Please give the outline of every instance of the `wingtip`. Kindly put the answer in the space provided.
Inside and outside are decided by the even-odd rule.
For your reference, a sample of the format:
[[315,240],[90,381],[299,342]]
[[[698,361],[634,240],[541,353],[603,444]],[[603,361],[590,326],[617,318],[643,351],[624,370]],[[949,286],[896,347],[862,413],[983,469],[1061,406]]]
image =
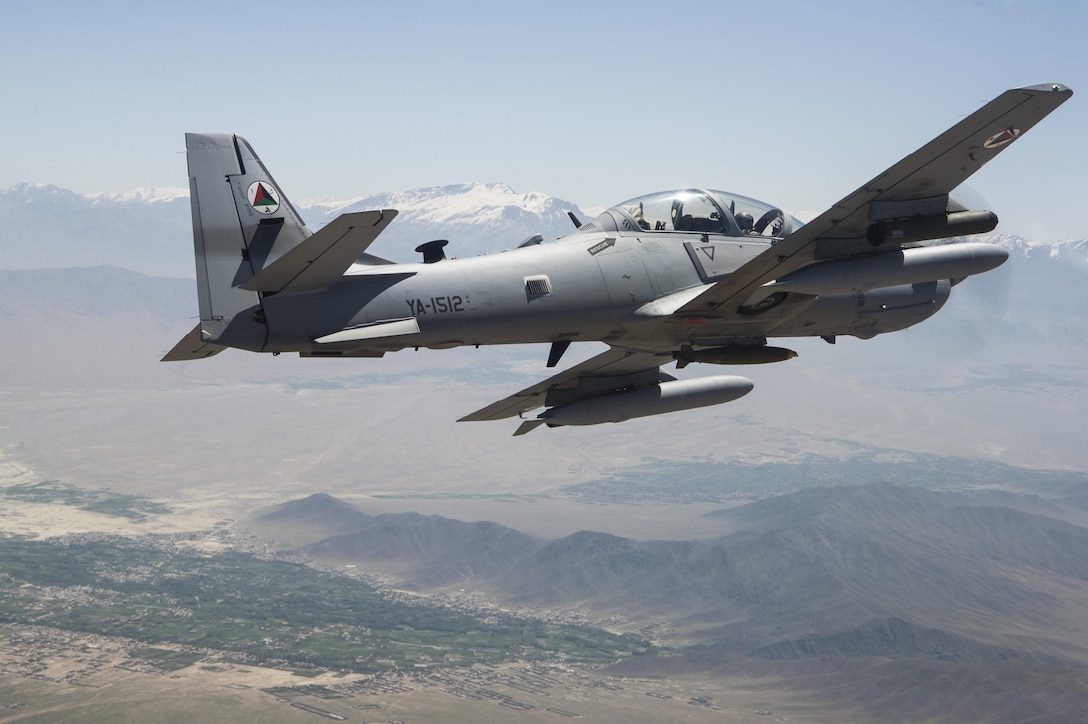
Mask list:
[[1073,91],[1069,86],[1059,83],[1046,83],[1034,85],[1025,86],[1016,90],[1039,92],[1056,92],[1065,93],[1072,95]]

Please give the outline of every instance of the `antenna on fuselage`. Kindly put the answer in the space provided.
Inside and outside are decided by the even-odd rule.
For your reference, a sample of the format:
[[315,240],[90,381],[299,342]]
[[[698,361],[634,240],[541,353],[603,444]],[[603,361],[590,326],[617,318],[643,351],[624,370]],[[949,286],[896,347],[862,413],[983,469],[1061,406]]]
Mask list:
[[416,247],[415,251],[423,254],[423,263],[428,264],[437,262],[447,258],[444,251],[444,247],[449,243],[448,240],[441,239],[427,242]]

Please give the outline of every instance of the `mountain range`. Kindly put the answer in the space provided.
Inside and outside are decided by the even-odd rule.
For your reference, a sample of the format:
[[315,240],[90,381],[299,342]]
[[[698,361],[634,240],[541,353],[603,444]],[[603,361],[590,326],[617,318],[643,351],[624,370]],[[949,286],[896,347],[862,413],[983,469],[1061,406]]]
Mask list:
[[[845,653],[842,636],[864,629],[862,655],[892,656],[874,652],[870,624],[901,630],[903,622],[954,637],[925,656],[942,660],[977,654],[953,651],[967,640],[1003,651],[1003,656],[1052,661],[1067,658],[1088,666],[1088,634],[1080,615],[1088,606],[1088,529],[1038,512],[1038,499],[1010,496],[997,506],[963,494],[883,484],[805,490],[711,513],[729,533],[706,540],[652,541],[586,531],[551,540],[528,536],[506,526],[409,513],[372,516],[323,493],[284,503],[259,518],[319,538],[299,550],[319,560],[379,566],[396,575],[399,583],[419,590],[469,587],[520,607],[586,608],[600,615],[620,614],[635,621],[667,620],[677,640],[717,646],[724,653],[762,658],[805,658]],[[1064,506],[1066,493],[1058,487],[1042,493],[1056,510]]]
[[[0,190],[0,211],[5,221],[5,231],[0,240],[0,268],[13,269],[76,267],[112,265],[154,276],[194,277],[190,207],[187,189],[143,189],[123,194],[81,195],[53,185],[21,184]],[[535,233],[553,239],[574,229],[568,210],[584,220],[587,216],[575,204],[538,193],[519,194],[505,184],[461,184],[376,195],[344,201],[317,199],[295,204],[299,212],[314,231],[344,212],[393,207],[401,214],[375,243],[370,252],[397,261],[417,261],[415,246],[438,237],[450,240],[449,256],[468,256],[511,249]]]
[[[711,539],[655,541],[584,531],[553,539],[528,536],[505,526],[408,513],[372,516],[325,493],[287,502],[259,514],[254,523],[311,540],[297,550],[323,564],[349,564],[393,576],[397,585],[423,591],[462,591],[530,611],[582,611],[592,618],[627,621],[673,649],[663,656],[619,665],[616,673],[656,676],[686,672],[774,671],[799,683],[811,675],[804,662],[819,664],[824,685],[850,690],[854,706],[871,707],[871,716],[917,717],[951,686],[957,690],[932,717],[942,720],[1009,720],[1009,706],[1057,720],[1082,706],[1088,691],[1076,682],[1088,663],[1088,631],[1082,617],[1088,606],[1088,529],[1045,513],[1065,510],[1079,493],[1058,482],[1030,494],[979,495],[879,484],[805,490],[709,513],[728,533]],[[1063,690],[1056,699],[1047,687]]]
[[575,229],[568,215],[570,211],[584,221],[587,215],[574,203],[539,193],[518,193],[505,184],[481,184],[477,183],[433,187],[393,193],[384,193],[346,201],[312,200],[302,202],[299,208],[315,229],[344,213],[382,208],[393,208],[399,211],[398,217],[376,242],[398,261],[414,261],[419,259],[408,252],[420,243],[438,238],[450,240],[448,252],[451,256],[469,256],[500,251],[514,247],[538,233],[546,239],[554,239]]
[[[0,210],[5,220],[5,231],[0,240],[0,268],[13,269],[78,267],[113,265],[154,276],[193,277],[191,217],[187,189],[142,189],[120,194],[79,194],[53,185],[20,184],[0,190]],[[397,208],[399,216],[372,246],[372,253],[399,261],[416,261],[415,245],[437,238],[448,238],[450,256],[469,256],[511,249],[536,233],[552,240],[574,229],[568,211],[585,221],[589,215],[574,203],[536,192],[518,193],[505,184],[471,183],[384,193],[344,200],[317,198],[295,202],[296,208],[314,231],[343,213],[380,208]],[[1002,233],[981,238],[1004,246],[1031,263],[1040,260],[1070,266],[1082,274],[1088,272],[1088,240],[1029,241],[1015,235]]]

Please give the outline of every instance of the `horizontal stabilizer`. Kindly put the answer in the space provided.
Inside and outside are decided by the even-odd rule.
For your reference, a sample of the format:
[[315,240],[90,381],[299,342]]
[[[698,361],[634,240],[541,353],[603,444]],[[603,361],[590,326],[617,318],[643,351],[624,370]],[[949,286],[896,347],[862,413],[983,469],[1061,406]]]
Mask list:
[[340,280],[344,273],[365,251],[397,214],[396,210],[387,209],[378,211],[356,212],[341,215],[240,285],[242,289],[267,293],[310,291],[327,287]]
[[212,356],[227,348],[226,347],[205,341],[202,334],[201,325],[197,324],[192,330],[169,351],[161,360],[163,362],[201,359]]
[[524,435],[542,425],[547,421],[544,419],[534,419],[522,422],[513,435],[518,436]]

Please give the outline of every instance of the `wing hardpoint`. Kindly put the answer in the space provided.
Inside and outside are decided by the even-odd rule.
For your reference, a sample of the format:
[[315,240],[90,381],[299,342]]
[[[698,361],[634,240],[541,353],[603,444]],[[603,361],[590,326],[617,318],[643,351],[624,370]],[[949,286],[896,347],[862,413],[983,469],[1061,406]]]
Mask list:
[[[703,316],[712,318],[735,317],[738,309],[760,285],[815,262],[875,252],[868,236],[871,227],[881,221],[946,213],[949,193],[1017,138],[1067,100],[1073,91],[1059,84],[1046,84],[1009,90],[835,204],[832,208],[773,246],[676,311],[672,320]],[[897,250],[901,245],[891,243],[884,250]]]
[[[484,421],[508,418],[545,405],[559,405],[625,388],[649,385],[676,379],[660,370],[660,366],[673,360],[671,354],[661,355],[645,352],[635,352],[614,347],[565,371],[466,416],[458,421]],[[534,425],[542,421],[530,421]],[[526,428],[518,432],[528,432]]]

